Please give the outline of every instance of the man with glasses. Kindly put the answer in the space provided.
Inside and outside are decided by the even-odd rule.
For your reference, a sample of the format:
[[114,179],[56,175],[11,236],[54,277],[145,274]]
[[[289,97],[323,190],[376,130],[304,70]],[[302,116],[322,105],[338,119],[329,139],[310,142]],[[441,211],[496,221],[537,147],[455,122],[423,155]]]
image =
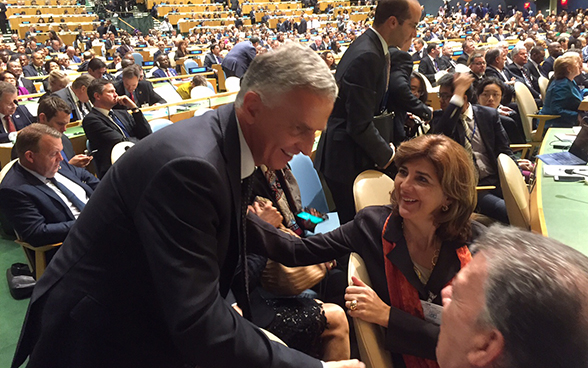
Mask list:
[[[486,62],[484,58],[484,54],[480,52],[475,52],[469,57],[467,66],[470,68],[470,73],[474,78],[472,84],[475,90],[485,77]],[[476,103],[476,97],[474,94],[472,103]]]
[[508,154],[516,163],[516,158],[509,146],[507,136],[501,123],[497,110],[470,103],[474,92],[471,84],[474,78],[468,73],[450,73],[439,79],[439,97],[442,111],[435,112],[431,125],[430,133],[443,134],[453,139],[460,144],[471,154],[477,169],[479,177],[479,186],[496,186],[495,190],[486,190],[478,192],[478,207],[481,213],[504,223],[509,223],[500,185],[497,160],[499,153]]
[[30,113],[26,107],[17,105],[17,91],[15,86],[7,82],[0,81],[0,118],[1,122],[0,129],[0,143],[14,142],[16,139],[17,131],[35,122],[35,119]]

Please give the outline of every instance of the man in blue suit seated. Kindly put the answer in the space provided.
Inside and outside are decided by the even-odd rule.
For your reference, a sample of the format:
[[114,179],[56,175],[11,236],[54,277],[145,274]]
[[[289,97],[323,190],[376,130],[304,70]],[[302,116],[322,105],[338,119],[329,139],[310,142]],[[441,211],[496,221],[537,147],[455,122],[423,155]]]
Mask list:
[[46,125],[35,123],[21,130],[15,144],[18,158],[0,184],[0,209],[22,239],[34,246],[39,246],[61,242],[65,239],[70,229],[100,181],[86,170],[75,167],[64,161],[61,152],[63,148],[60,132]]
[[17,105],[17,91],[13,84],[6,82],[0,81],[0,143],[6,143],[16,140],[16,132],[36,121],[35,119],[30,113],[26,107]]
[[[156,57],[156,66],[158,67],[152,74],[153,78],[161,78],[177,76],[176,69],[171,67],[171,64],[168,55],[163,54]],[[173,80],[169,80],[170,84]]]

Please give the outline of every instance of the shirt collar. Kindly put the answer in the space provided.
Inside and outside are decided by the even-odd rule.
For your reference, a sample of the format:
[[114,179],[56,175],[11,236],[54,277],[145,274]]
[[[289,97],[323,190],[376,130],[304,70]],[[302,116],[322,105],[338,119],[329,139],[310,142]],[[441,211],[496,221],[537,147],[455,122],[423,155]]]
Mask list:
[[468,121],[473,121],[474,118],[473,113],[472,104],[470,103],[468,103],[468,106],[465,112],[464,111],[461,115],[462,119],[463,117],[467,117],[468,119]]
[[252,175],[255,169],[255,165],[253,157],[250,149],[245,139],[236,114],[235,113],[235,117],[237,121],[238,132],[239,136],[241,159],[241,180],[242,180]]
[[73,91],[71,88],[71,86],[69,86],[67,87],[71,95],[73,100],[76,105],[78,104],[79,100],[77,96]]
[[369,28],[374,31],[381,43],[383,51],[384,51],[384,55],[387,55],[389,52],[389,48],[386,41],[385,40],[377,30],[372,27]]
[[110,117],[109,114],[110,110],[105,109],[94,106],[95,109],[100,112],[104,115],[108,117]]
[[48,179],[47,178],[32,170],[24,166],[20,163],[20,159],[18,159],[18,164],[25,170],[41,181],[41,182],[46,183]]

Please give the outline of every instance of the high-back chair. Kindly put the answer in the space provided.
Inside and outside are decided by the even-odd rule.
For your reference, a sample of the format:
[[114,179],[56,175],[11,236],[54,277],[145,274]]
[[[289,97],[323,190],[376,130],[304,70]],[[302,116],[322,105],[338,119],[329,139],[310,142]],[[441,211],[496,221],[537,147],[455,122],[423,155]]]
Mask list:
[[112,149],[111,154],[111,163],[113,164],[125,153],[133,146],[134,146],[134,143],[129,141],[118,142]]
[[359,211],[365,207],[373,205],[385,205],[390,203],[391,192],[394,190],[394,180],[380,171],[372,170],[366,170],[358,175],[353,184],[353,192],[356,211]]
[[204,86],[196,86],[191,90],[190,95],[192,99],[202,98],[214,96],[215,94],[213,90],[208,87]]
[[185,74],[192,74],[188,71],[192,68],[196,68],[199,67],[198,63],[194,60],[190,59],[185,59],[184,62],[183,66],[185,70]]
[[225,87],[228,93],[229,92],[236,92],[240,90],[240,80],[238,77],[232,76],[228,78],[227,78],[225,82]]
[[[390,353],[385,348],[385,333],[383,328],[378,325],[364,321],[358,318],[354,318],[353,323],[355,330],[361,361],[365,364],[367,368],[393,368],[393,365]],[[362,281],[367,285],[371,287],[371,281],[365,263],[359,254],[351,252],[348,267],[348,279],[349,285],[352,285],[352,277],[356,277]]]
[[135,61],[135,64],[141,67],[143,66],[143,64],[144,58],[142,54],[137,52],[133,52],[132,55]]
[[530,194],[524,179],[517,165],[508,155],[500,154],[498,158],[498,173],[509,220],[510,224],[527,230],[530,230]]
[[[522,123],[525,136],[528,143],[532,145],[533,149],[540,147],[543,138],[545,125],[546,121],[560,117],[559,115],[537,115],[538,109],[534,99],[527,86],[521,82],[516,82],[515,85],[516,100],[519,108],[519,112]],[[535,118],[539,120],[539,124],[536,130],[533,129],[533,119]]]
[[540,76],[538,80],[538,82],[540,90],[541,97],[543,102],[545,101],[546,94],[549,83],[549,80],[546,78],[542,76]]
[[327,214],[329,218],[316,226],[314,233],[324,233],[335,229],[340,226],[338,214],[335,212],[329,212],[328,206],[319,176],[313,166],[312,160],[309,157],[302,154],[299,154],[294,156],[290,162],[291,169],[300,189],[302,207],[310,207]]

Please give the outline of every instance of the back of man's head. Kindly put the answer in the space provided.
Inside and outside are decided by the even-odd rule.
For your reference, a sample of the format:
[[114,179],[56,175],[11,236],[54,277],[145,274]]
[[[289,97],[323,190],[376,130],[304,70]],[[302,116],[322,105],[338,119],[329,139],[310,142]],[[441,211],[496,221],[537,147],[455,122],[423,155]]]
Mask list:
[[373,23],[376,27],[380,26],[386,22],[391,16],[395,17],[401,26],[405,20],[411,18],[409,2],[412,0],[379,0],[375,13],[375,17]]
[[141,67],[135,64],[131,64],[131,65],[124,67],[123,71],[122,72],[122,78],[125,79],[131,79],[135,77],[139,79],[140,79],[142,71]]
[[479,318],[479,323],[495,328],[504,338],[504,349],[499,363],[494,366],[519,368],[544,367],[557,368],[588,367],[588,258],[583,254],[557,241],[540,235],[510,227],[494,226],[472,246],[472,251],[479,253],[485,257],[487,264],[487,279],[484,286],[485,307]]
[[56,127],[47,123],[50,121],[56,116],[58,112],[62,112],[68,115],[72,114],[70,105],[60,98],[56,96],[49,96],[49,97],[42,99],[38,106],[37,114],[39,118],[39,122],[57,129]]
[[81,87],[86,86],[84,87],[89,87],[90,83],[94,80],[94,77],[88,74],[82,74],[72,83],[71,88],[75,90],[79,90]]
[[[442,87],[446,87],[450,89],[451,93],[453,93],[455,89],[454,82],[454,77],[456,73],[451,72],[442,76],[437,82],[438,86]],[[466,90],[465,94],[465,98],[466,96],[469,103],[472,101],[474,90],[473,92],[473,88],[470,84],[470,87]]]
[[106,67],[106,64],[101,59],[97,58],[93,58],[89,63],[88,65],[88,69],[94,71],[101,69]]
[[93,54],[91,52],[87,51],[83,53],[83,57],[84,61],[88,61],[92,59],[93,58]]
[[428,43],[426,51],[427,51],[427,54],[431,54],[433,50],[434,51],[437,48],[437,44],[435,43]]
[[325,62],[310,47],[303,47],[298,43],[292,42],[284,45],[272,52],[256,56],[241,81],[241,87],[234,104],[238,109],[243,103],[245,94],[251,91],[258,93],[266,105],[270,106],[274,99],[297,88],[301,88],[332,99],[334,101],[338,92],[336,83]]
[[257,36],[252,36],[250,39],[251,44],[255,45],[259,44],[260,40]]
[[490,66],[497,66],[496,59],[501,56],[502,51],[501,48],[495,48],[488,50],[485,55],[486,64]]

